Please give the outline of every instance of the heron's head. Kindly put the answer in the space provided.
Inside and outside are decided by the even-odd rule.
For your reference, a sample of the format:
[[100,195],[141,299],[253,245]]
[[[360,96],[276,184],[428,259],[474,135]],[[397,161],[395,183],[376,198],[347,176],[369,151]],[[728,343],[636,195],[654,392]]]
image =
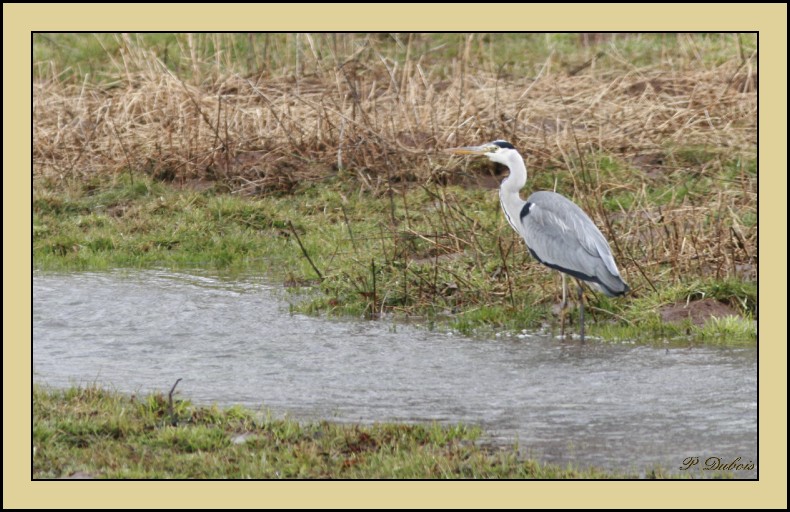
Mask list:
[[487,157],[492,161],[503,164],[508,165],[508,162],[514,153],[517,154],[517,152],[512,144],[503,140],[497,140],[479,146],[475,146],[452,148],[445,150],[454,154],[477,155],[482,155]]

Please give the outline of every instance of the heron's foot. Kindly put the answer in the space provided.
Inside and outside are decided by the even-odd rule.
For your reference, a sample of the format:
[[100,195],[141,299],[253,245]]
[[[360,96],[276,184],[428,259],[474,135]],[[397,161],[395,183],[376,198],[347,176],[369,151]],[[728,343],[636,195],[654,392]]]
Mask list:
[[560,338],[566,339],[571,335],[565,331],[566,318],[568,314],[568,311],[573,309],[573,305],[568,300],[552,305],[552,311],[553,315],[559,317],[560,325]]

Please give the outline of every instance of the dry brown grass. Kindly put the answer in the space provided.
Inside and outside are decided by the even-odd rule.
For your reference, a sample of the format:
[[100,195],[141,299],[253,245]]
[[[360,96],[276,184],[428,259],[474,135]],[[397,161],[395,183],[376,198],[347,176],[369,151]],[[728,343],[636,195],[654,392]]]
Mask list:
[[535,77],[501,76],[475,69],[460,60],[451,79],[438,79],[418,62],[408,61],[400,65],[383,57],[362,59],[360,54],[316,69],[314,73],[275,78],[234,74],[211,76],[195,86],[172,74],[151,50],[127,45],[119,81],[111,85],[67,84],[54,79],[34,83],[34,174],[66,176],[113,172],[128,168],[143,170],[165,179],[220,179],[232,184],[233,189],[251,192],[287,188],[295,182],[343,167],[365,174],[364,181],[423,180],[447,166],[447,159],[436,152],[448,146],[505,138],[521,149],[533,169],[549,166],[566,167],[577,152],[597,151],[629,157],[662,152],[673,145],[727,148],[729,152],[753,153],[756,145],[756,75],[737,61],[709,70],[667,74],[661,69],[637,69],[611,77],[601,72],[571,75],[550,72],[551,57]]

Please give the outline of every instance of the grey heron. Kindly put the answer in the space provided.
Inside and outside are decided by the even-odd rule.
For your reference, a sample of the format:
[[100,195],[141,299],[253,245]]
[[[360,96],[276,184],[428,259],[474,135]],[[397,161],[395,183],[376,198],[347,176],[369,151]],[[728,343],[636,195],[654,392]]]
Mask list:
[[[499,190],[500,202],[506,218],[514,230],[523,237],[529,251],[538,262],[563,273],[563,313],[567,303],[565,295],[565,274],[585,282],[610,297],[625,295],[630,289],[622,279],[607,241],[588,215],[577,205],[562,195],[551,191],[536,191],[523,201],[518,193],[527,183],[527,171],[523,158],[511,143],[501,140],[497,140],[483,145],[447,149],[453,154],[482,155],[509,168],[510,173],[502,182]],[[580,327],[580,337],[584,342],[584,310],[582,285],[579,281]]]

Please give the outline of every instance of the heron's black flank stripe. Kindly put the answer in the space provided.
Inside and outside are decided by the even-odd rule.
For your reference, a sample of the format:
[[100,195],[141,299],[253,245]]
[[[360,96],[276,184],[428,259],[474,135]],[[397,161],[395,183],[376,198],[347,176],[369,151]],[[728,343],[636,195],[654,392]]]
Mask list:
[[520,219],[524,219],[530,212],[530,208],[531,208],[533,204],[531,202],[527,202],[522,209],[520,213]]
[[498,140],[493,142],[493,144],[503,149],[515,149],[513,145],[508,142],[500,140]]
[[621,295],[628,291],[628,287],[622,292],[617,292],[612,290],[599,279],[597,277],[588,275],[583,273],[565,268],[555,264],[549,263],[540,259],[536,253],[532,249],[528,247],[528,250],[537,261],[549,267],[572,276],[581,280],[596,283],[610,292],[612,296],[616,296]]

